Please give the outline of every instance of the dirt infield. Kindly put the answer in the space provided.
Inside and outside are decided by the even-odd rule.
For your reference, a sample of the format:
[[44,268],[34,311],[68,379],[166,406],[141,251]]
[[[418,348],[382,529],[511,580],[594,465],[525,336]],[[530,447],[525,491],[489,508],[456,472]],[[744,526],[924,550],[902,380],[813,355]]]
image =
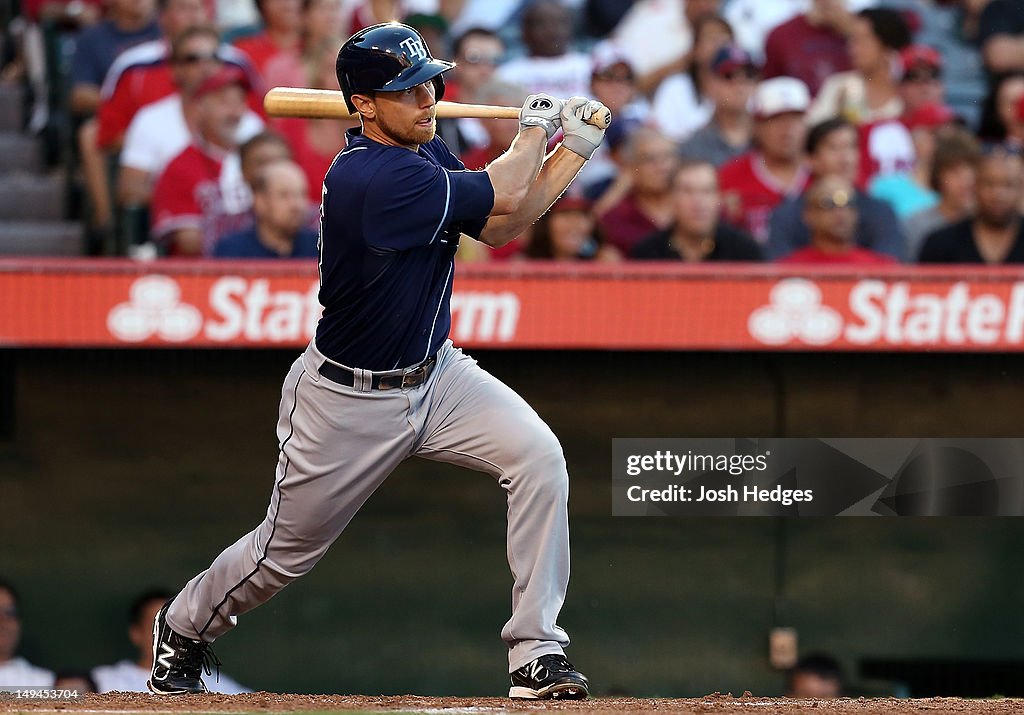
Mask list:
[[903,700],[887,698],[875,699],[795,700],[756,697],[746,693],[738,697],[716,693],[702,698],[684,699],[598,698],[583,702],[540,702],[514,701],[504,698],[478,698],[393,696],[294,695],[259,693],[234,696],[216,695],[165,698],[133,693],[124,694],[87,695],[75,700],[52,701],[16,699],[8,694],[0,694],[0,712],[185,713],[279,713],[303,711],[337,712],[342,711],[374,711],[463,715],[468,714],[524,713],[544,711],[595,714],[616,713],[748,713],[793,715],[799,713],[838,715],[967,713],[974,714],[1024,714],[1024,700],[1012,699],[968,700],[953,698]]

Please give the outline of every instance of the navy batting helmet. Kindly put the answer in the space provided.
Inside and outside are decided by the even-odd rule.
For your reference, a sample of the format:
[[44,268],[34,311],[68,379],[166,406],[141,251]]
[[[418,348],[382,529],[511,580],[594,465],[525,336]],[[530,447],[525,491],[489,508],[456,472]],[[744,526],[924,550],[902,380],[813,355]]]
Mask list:
[[432,58],[422,36],[414,28],[395,22],[370,26],[358,32],[346,41],[339,51],[336,67],[338,81],[350,111],[355,113],[351,95],[380,91],[402,91],[431,80],[434,82],[436,99],[440,100],[444,92],[442,73],[455,67],[453,63]]

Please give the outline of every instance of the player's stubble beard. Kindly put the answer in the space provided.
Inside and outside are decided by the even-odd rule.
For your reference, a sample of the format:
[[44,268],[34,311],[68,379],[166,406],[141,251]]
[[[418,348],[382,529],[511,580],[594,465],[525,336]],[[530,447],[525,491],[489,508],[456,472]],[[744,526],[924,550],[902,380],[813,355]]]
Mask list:
[[376,119],[381,130],[395,141],[406,146],[421,145],[427,143],[433,139],[436,133],[436,120],[431,109],[431,122],[428,128],[415,123],[403,126],[393,124],[382,115],[378,114]]

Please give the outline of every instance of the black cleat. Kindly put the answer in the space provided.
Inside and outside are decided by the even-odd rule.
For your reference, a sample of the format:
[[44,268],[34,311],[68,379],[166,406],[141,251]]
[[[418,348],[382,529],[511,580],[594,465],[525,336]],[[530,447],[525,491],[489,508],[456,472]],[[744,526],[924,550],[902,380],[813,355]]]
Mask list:
[[153,639],[154,662],[150,680],[146,684],[152,693],[162,695],[201,694],[209,691],[202,679],[203,672],[211,676],[211,663],[219,669],[220,663],[213,653],[209,643],[189,639],[173,631],[167,623],[166,617],[171,601],[168,601],[159,611],[154,621]]
[[586,699],[589,694],[589,683],[587,678],[576,670],[563,655],[553,654],[542,656],[511,674],[511,687],[509,693],[509,698],[526,699],[547,699],[580,700]]

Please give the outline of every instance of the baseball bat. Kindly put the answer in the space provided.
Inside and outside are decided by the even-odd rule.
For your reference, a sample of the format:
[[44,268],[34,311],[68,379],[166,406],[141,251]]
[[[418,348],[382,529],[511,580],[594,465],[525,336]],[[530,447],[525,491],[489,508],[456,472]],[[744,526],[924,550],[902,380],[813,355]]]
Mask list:
[[[353,116],[348,110],[342,92],[335,90],[314,89],[283,87],[276,87],[269,90],[265,97],[264,106],[269,116],[282,117],[321,118],[349,118]],[[441,100],[437,103],[436,118],[496,118],[519,119],[520,107],[468,104]],[[610,111],[606,110],[591,117],[587,122],[603,129],[607,128],[611,121]]]

